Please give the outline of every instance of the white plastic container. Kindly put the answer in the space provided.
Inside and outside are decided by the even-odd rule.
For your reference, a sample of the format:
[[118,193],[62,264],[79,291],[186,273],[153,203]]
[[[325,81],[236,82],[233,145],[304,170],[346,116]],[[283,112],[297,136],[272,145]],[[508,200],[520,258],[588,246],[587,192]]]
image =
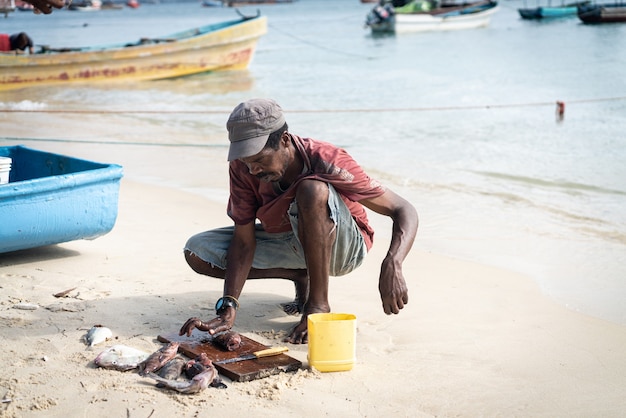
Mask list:
[[9,179],[11,168],[12,163],[12,159],[9,157],[0,157],[0,184],[5,184],[9,183]]

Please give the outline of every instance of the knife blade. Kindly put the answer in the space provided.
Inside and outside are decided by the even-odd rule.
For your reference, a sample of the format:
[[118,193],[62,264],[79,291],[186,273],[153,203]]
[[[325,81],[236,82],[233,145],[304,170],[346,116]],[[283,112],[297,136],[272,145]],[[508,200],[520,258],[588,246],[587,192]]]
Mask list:
[[257,351],[255,352],[232,358],[214,362],[212,363],[221,365],[259,358],[273,356],[283,353],[288,351],[288,347],[283,346],[279,346]]

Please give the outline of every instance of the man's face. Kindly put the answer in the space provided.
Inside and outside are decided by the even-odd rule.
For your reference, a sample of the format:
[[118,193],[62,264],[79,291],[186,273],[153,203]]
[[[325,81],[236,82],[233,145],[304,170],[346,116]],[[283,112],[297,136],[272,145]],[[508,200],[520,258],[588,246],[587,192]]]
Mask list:
[[265,182],[276,182],[281,180],[285,173],[289,164],[289,155],[281,141],[278,151],[267,147],[260,152],[258,154],[240,159],[247,167],[250,174]]

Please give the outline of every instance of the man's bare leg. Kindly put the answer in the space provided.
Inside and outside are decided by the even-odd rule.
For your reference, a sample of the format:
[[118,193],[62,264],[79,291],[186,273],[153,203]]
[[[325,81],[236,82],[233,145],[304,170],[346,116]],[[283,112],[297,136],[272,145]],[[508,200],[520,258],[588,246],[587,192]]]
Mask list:
[[295,326],[285,341],[296,344],[308,342],[307,318],[309,314],[330,312],[330,306],[328,300],[328,293],[331,251],[336,235],[335,225],[329,216],[328,201],[329,189],[326,183],[315,180],[304,180],[298,186],[296,197],[298,208],[298,235],[304,251],[309,279],[309,291],[308,298],[304,306],[300,323]]

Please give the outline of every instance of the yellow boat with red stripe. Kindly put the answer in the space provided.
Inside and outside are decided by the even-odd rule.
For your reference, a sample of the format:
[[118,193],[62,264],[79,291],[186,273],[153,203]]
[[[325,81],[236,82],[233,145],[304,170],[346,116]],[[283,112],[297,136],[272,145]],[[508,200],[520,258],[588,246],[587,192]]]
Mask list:
[[235,70],[247,68],[253,57],[258,39],[267,32],[267,19],[257,15],[191,29],[160,38],[143,38],[133,43],[93,47],[55,49],[46,47],[33,55],[17,55],[13,53],[0,53],[0,91],[19,88],[43,85],[64,85],[69,83],[126,82],[171,78],[212,71]]

